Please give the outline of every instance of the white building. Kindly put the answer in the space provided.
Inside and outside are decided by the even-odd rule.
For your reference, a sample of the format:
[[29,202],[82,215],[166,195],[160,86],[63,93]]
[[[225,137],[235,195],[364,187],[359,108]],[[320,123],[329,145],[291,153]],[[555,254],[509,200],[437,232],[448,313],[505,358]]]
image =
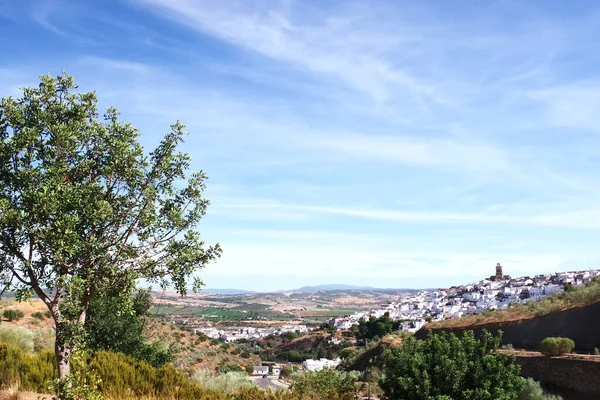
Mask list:
[[304,369],[308,371],[317,371],[321,370],[325,368],[335,368],[339,365],[341,361],[339,357],[335,360],[331,360],[324,358],[318,360],[310,359],[305,360],[302,364]]

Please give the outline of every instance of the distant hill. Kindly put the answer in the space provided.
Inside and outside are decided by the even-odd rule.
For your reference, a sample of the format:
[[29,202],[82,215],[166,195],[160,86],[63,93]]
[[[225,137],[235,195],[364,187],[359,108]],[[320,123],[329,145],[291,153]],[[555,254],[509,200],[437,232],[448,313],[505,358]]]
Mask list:
[[202,293],[206,293],[220,295],[230,295],[249,294],[253,294],[258,292],[252,291],[233,289],[217,289],[207,288],[201,290]]
[[[309,286],[305,286],[295,289],[288,291],[299,292],[311,292],[323,291],[346,290],[377,290],[373,287],[367,286],[358,286],[339,284],[327,284],[323,285]],[[286,292],[289,290],[281,290],[278,292]]]
[[304,286],[296,289],[286,290],[280,290],[277,292],[307,292],[330,291],[347,291],[351,290],[374,291],[383,291],[390,290],[411,291],[417,289],[404,289],[382,288],[377,288],[369,286],[358,286],[339,284],[326,284],[324,285],[308,286]]
[[294,292],[306,293],[322,291],[350,291],[354,290],[359,291],[407,291],[422,290],[420,289],[390,288],[377,288],[369,286],[358,286],[339,284],[324,284],[326,285],[305,286],[295,289],[271,291],[254,291],[234,289],[218,289],[210,288],[202,289],[201,292],[204,293],[219,295],[238,295],[249,294]]

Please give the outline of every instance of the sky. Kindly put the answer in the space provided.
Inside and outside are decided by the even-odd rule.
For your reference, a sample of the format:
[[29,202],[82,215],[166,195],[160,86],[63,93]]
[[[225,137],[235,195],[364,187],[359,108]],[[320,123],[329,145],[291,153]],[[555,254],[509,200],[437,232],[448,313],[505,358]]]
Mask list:
[[208,287],[266,291],[329,283],[416,288],[444,287],[476,281],[492,274],[498,261],[511,276],[600,267],[600,165],[600,3],[586,0],[491,1],[173,0],[72,1],[0,0],[0,95],[18,95],[21,87],[37,85],[39,75],[66,72],[75,77],[82,91],[97,90],[101,108],[117,106],[123,119],[140,128],[142,144],[150,151],[179,119],[190,131],[183,148],[192,156],[192,168],[208,173],[206,196],[212,204],[198,228],[207,243],[221,243],[223,257],[198,273]]

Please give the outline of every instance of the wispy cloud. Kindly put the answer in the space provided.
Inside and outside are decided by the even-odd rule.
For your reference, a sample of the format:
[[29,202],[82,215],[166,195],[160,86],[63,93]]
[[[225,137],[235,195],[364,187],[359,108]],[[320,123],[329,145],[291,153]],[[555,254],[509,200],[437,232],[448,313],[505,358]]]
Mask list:
[[207,240],[222,241],[226,254],[216,267],[202,272],[210,286],[292,287],[284,279],[313,284],[312,275],[323,281],[367,282],[384,287],[389,282],[426,286],[434,275],[439,286],[489,274],[483,270],[501,260],[514,274],[596,263],[600,258],[592,237],[600,227],[600,200],[598,114],[600,83],[594,46],[600,36],[598,7],[590,3],[559,7],[545,1],[477,3],[466,5],[395,2],[254,1],[130,0],[99,4],[35,0],[2,3],[0,33],[6,38],[4,56],[0,56],[0,88],[2,95],[17,94],[20,86],[36,85],[36,75],[65,70],[76,77],[83,90],[97,90],[102,107],[117,105],[125,119],[141,129],[143,144],[150,149],[176,119],[189,125],[185,149],[191,153],[194,168],[206,170],[210,177],[207,195],[213,203],[201,229]]

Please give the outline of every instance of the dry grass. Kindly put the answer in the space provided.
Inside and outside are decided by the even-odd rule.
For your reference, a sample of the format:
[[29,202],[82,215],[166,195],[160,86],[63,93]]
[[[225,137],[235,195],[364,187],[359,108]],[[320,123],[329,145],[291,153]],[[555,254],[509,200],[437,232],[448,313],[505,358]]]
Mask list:
[[244,358],[239,354],[232,354],[232,351],[236,348],[236,344],[230,344],[228,349],[224,349],[221,344],[213,345],[210,340],[200,341],[199,337],[194,333],[169,324],[163,325],[157,320],[149,320],[147,327],[148,335],[150,339],[174,340],[180,346],[181,350],[175,362],[176,365],[187,370],[194,371],[205,369],[209,369],[214,370],[217,365],[224,360],[225,364],[235,364],[243,368],[249,364],[257,365],[260,361],[258,357],[252,354],[250,358]]
[[21,391],[16,388],[9,388],[0,390],[0,400],[51,400],[54,396],[47,394],[42,394],[24,391]]

